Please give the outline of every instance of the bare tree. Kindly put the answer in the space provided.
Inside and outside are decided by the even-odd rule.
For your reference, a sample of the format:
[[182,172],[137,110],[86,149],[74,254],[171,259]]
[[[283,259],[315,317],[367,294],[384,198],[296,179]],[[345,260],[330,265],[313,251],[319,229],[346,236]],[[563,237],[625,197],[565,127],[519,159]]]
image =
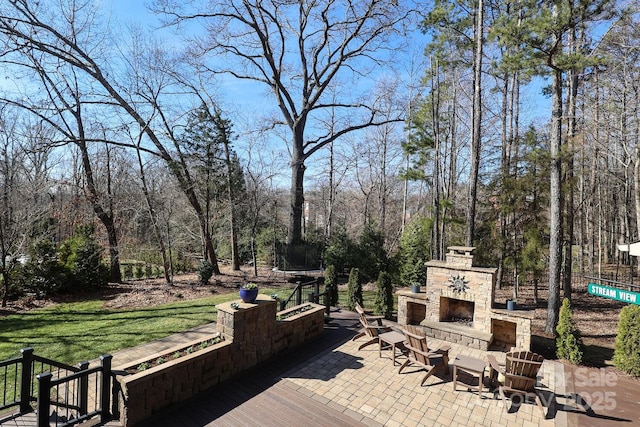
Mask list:
[[[163,237],[163,233],[156,209],[156,206],[151,195],[151,190],[147,180],[145,169],[145,164],[141,154],[141,150],[136,150],[140,179],[142,185],[142,189],[148,212],[151,222],[154,235],[158,244],[162,261],[165,281],[168,284],[172,284],[172,272],[170,255],[165,244],[165,240]],[[140,144],[142,137],[142,132],[138,136],[138,144]],[[169,239],[167,235],[167,242]]]
[[269,223],[265,210],[274,203],[273,190],[273,179],[276,173],[273,169],[275,162],[267,157],[268,150],[252,142],[250,142],[247,148],[247,157],[245,169],[245,177],[247,189],[247,207],[246,212],[250,237],[250,247],[251,251],[254,276],[258,276],[257,243],[257,236],[259,229]]
[[14,204],[16,200],[15,194],[18,190],[19,184],[19,174],[15,167],[22,164],[22,154],[16,139],[17,117],[14,113],[9,113],[9,108],[5,103],[0,110],[0,195],[1,199],[0,208],[0,271],[4,287],[2,302],[2,307],[6,307],[9,295],[9,291],[11,284],[11,271],[16,263],[16,258],[21,245],[20,231],[18,227],[21,223],[16,217],[18,210]]
[[[108,237],[110,261],[110,281],[121,282],[121,276],[117,235],[111,195],[111,177],[109,173],[109,157],[107,155],[106,182],[102,189],[95,179],[90,151],[90,143],[96,139],[91,136],[91,129],[86,125],[87,107],[91,102],[84,94],[87,90],[72,67],[58,59],[48,65],[46,57],[25,50],[20,65],[30,70],[42,89],[43,98],[32,100],[28,98],[16,101],[9,99],[4,100],[29,112],[48,125],[58,133],[58,139],[52,142],[50,147],[42,146],[46,151],[55,146],[73,144],[79,150],[84,178],[84,189],[87,200],[92,206],[94,214],[104,226]],[[49,72],[46,67],[50,67],[56,71]]]
[[[216,64],[209,67],[213,73],[225,73],[242,80],[253,80],[269,88],[282,115],[282,121],[275,122],[274,126],[286,125],[290,133],[289,149],[291,156],[290,216],[287,244],[302,242],[302,223],[304,188],[305,161],[317,151],[344,135],[367,127],[381,125],[390,121],[387,117],[380,117],[378,111],[368,102],[364,102],[353,89],[384,63],[383,57],[395,54],[401,38],[394,38],[407,23],[411,12],[397,2],[374,0],[358,1],[346,0],[329,2],[305,1],[243,1],[229,0],[212,2],[195,10],[185,10],[189,7],[182,1],[160,0],[155,5],[172,23],[177,25],[189,20],[205,20],[210,35],[200,44],[199,55],[211,55]],[[342,123],[331,133],[317,132],[313,123],[324,115],[338,110]],[[342,92],[340,101],[335,102],[324,96],[340,81],[345,82],[350,93]]]
[[[0,33],[4,47],[4,62],[14,67],[20,66],[25,55],[40,55],[44,60],[68,64],[96,94],[103,104],[122,109],[144,132],[151,144],[151,148],[143,148],[145,152],[158,156],[165,161],[198,218],[203,246],[203,256],[212,263],[216,274],[220,273],[210,231],[207,226],[203,210],[187,166],[182,156],[171,119],[175,115],[163,108],[162,97],[171,85],[167,71],[171,63],[160,48],[138,45],[138,50],[124,55],[120,58],[125,62],[124,72],[133,71],[132,86],[125,88],[126,79],[118,80],[119,73],[102,65],[98,47],[100,43],[92,30],[95,23],[90,11],[90,2],[61,4],[62,9],[56,12],[49,4],[33,3],[26,0],[17,0],[1,5],[0,10]],[[141,57],[148,60],[132,63],[125,60]],[[50,69],[44,68],[44,76],[56,72],[56,68]],[[137,148],[129,144],[121,144],[133,148]],[[109,64],[108,60],[104,59],[104,64]]]

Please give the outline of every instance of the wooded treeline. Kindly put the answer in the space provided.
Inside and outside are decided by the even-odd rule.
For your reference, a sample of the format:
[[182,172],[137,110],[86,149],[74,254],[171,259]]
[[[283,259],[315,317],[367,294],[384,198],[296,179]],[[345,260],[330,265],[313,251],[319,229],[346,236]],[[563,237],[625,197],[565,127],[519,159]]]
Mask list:
[[[237,268],[242,261],[277,265],[280,245],[325,245],[336,232],[356,238],[367,228],[379,231],[388,255],[402,253],[406,264],[422,258],[443,258],[447,245],[475,245],[479,264],[499,266],[499,284],[531,281],[550,290],[548,329],[557,321],[560,293],[571,297],[571,271],[597,273],[619,259],[617,244],[637,241],[640,227],[640,40],[638,10],[622,10],[617,2],[568,0],[540,2],[392,2],[373,0],[328,2],[259,2],[227,0],[198,6],[167,0],[153,2],[151,8],[167,26],[156,30],[122,25],[93,2],[4,0],[0,2],[0,58],[5,70],[0,90],[0,183],[2,191],[0,234],[3,279],[6,285],[15,260],[40,238],[62,243],[79,226],[93,222],[110,262],[111,280],[122,280],[122,262],[140,261],[160,266],[167,280],[184,265],[204,259],[216,268],[221,257]],[[255,105],[242,100],[248,93],[229,93],[229,79],[254,83]],[[167,28],[189,29],[166,41]],[[421,234],[412,242],[405,231]],[[549,282],[539,282],[548,270]]]

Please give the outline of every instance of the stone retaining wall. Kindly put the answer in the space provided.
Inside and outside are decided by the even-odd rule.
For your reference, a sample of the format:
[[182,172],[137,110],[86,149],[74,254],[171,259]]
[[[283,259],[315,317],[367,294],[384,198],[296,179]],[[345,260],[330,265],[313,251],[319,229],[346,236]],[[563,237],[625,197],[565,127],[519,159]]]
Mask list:
[[[232,307],[231,302],[217,305],[217,331],[224,337],[224,341],[180,358],[132,375],[116,375],[114,412],[124,427],[133,426],[167,407],[181,402],[246,370],[256,366],[281,353],[299,346],[323,333],[324,323],[324,306],[308,303],[314,308],[282,320],[276,320],[276,315],[294,311],[296,307],[277,314],[277,302],[266,295],[259,295],[254,304],[233,301],[239,304],[238,310]],[[149,354],[148,361],[172,352],[168,350],[161,353]],[[115,371],[122,371],[143,361],[137,361],[128,365],[117,367]]]

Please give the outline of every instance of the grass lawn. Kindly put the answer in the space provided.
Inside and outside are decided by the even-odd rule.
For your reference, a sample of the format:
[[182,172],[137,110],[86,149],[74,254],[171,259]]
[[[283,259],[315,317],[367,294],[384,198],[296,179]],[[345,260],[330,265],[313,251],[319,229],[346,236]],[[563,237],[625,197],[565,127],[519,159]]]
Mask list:
[[[67,303],[8,316],[0,319],[0,361],[19,356],[20,349],[33,346],[35,354],[68,364],[75,364],[81,361],[96,359],[101,355],[142,344],[216,320],[217,316],[216,304],[237,299],[239,295],[232,293],[138,309],[114,310],[104,308],[101,300]],[[363,291],[364,306],[368,311],[374,308],[375,292]],[[347,307],[347,292],[340,292],[339,304],[343,307]],[[261,289],[259,293],[267,295],[282,292],[282,289]]]
[[[0,319],[0,361],[19,356],[20,349],[31,346],[38,355],[69,364],[75,364],[81,361],[95,359],[101,355],[148,342],[207,323],[215,321],[217,316],[216,304],[237,299],[237,292],[203,298],[132,310],[112,310],[103,308],[103,301],[97,300],[61,304],[46,308],[33,310]],[[279,290],[276,289],[261,289],[261,293],[269,295]]]

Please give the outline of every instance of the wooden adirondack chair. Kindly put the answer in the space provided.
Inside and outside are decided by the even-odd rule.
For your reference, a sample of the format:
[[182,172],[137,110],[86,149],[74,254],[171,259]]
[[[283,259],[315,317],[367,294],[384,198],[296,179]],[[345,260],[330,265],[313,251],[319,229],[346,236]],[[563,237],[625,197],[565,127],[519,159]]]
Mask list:
[[512,395],[521,395],[525,399],[529,397],[535,398],[536,404],[545,416],[545,410],[538,392],[535,388],[538,373],[542,365],[544,358],[540,355],[530,351],[519,351],[515,350],[506,354],[506,362],[504,367],[500,365],[493,355],[487,355],[491,368],[490,378],[495,378],[498,373],[505,377],[498,389],[501,398],[506,402],[506,393]]
[[379,341],[379,334],[392,331],[392,328],[382,325],[382,320],[385,316],[367,316],[363,308],[356,302],[356,309],[362,328],[362,330],[351,339],[353,341],[364,336],[369,337],[368,341],[360,345],[358,349],[359,350],[372,344],[377,344]]
[[431,349],[428,347],[427,338],[419,329],[411,325],[407,325],[403,331],[406,338],[405,347],[408,351],[408,356],[406,360],[399,369],[400,374],[406,366],[415,365],[427,371],[420,384],[422,386],[427,379],[432,375],[437,368],[444,367],[446,375],[449,373],[449,357],[448,353],[450,349],[450,345],[445,345],[439,348]]

